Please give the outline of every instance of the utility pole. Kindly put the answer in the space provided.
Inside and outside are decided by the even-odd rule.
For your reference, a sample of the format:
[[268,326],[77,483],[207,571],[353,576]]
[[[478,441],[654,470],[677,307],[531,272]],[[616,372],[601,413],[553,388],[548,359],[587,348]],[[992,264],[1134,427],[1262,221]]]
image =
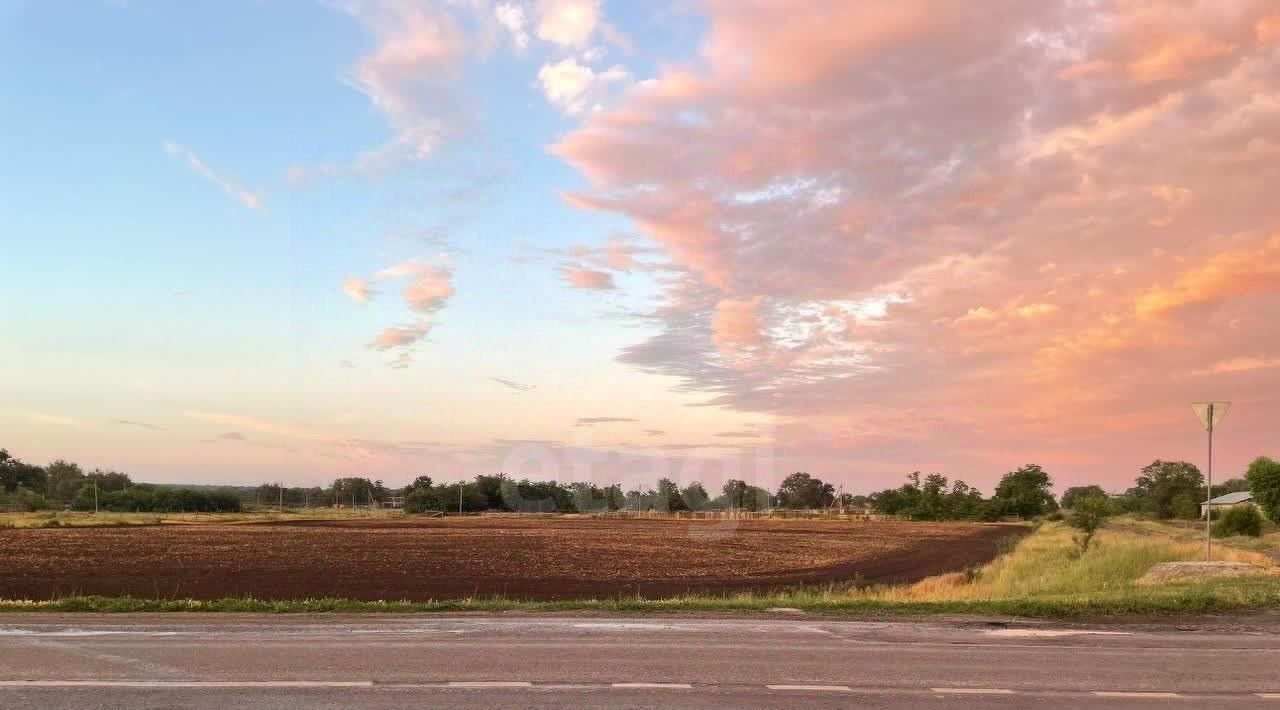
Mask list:
[[279,496],[278,501],[278,512],[282,512],[283,508],[283,492],[284,488],[283,485],[278,485],[278,492]]
[[463,487],[464,483],[460,482],[459,487],[459,515],[461,516],[463,513]]
[[99,512],[98,495],[98,483],[95,479],[94,484],[94,513],[95,515]]

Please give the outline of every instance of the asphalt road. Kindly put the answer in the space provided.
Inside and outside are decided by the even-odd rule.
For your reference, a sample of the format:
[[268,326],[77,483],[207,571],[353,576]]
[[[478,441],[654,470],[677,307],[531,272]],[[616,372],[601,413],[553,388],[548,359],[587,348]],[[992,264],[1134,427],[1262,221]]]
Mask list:
[[182,708],[661,707],[1072,708],[1223,707],[1280,709],[1280,643],[1275,628],[1194,630],[1061,626],[996,627],[980,623],[875,623],[823,620],[791,615],[765,619],[546,617],[300,617],[223,615],[79,616],[14,614],[0,618],[0,708]]

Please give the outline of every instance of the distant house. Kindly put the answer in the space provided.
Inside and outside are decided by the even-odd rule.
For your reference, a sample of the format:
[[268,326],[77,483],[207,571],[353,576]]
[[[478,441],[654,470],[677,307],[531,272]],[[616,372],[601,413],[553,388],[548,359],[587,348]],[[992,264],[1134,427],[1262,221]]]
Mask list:
[[1230,493],[1209,500],[1201,505],[1200,516],[1205,517],[1210,509],[1220,513],[1235,506],[1248,505],[1253,503],[1253,497],[1251,493],[1247,491]]

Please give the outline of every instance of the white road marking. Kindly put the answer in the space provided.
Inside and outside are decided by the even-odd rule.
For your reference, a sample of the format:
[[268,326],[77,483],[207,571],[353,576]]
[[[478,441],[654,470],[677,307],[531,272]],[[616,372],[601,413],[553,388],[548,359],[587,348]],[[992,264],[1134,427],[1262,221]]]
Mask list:
[[1179,698],[1184,697],[1177,693],[1171,692],[1105,691],[1092,691],[1092,695],[1100,697],[1125,698],[1145,698],[1149,699],[1170,698]]
[[141,631],[107,630],[63,629],[49,630],[6,627],[0,627],[0,636],[43,637],[67,637],[72,638],[110,636],[161,636],[165,637],[182,635],[176,631]]
[[771,690],[792,691],[815,691],[838,692],[852,692],[852,687],[843,685],[817,685],[795,684],[782,684],[778,685],[767,685],[766,687]]
[[526,681],[454,681],[448,683],[448,687],[463,688],[523,688],[532,687],[533,683]]
[[1280,693],[1256,693],[1255,696],[1265,699],[1273,699],[1280,700]]
[[954,694],[979,695],[1007,695],[1014,694],[1015,691],[1008,689],[980,688],[930,688],[933,693]]
[[1065,637],[1081,635],[1095,635],[1126,636],[1133,635],[1132,632],[1095,630],[1062,630],[1040,629],[998,629],[985,631],[985,635],[989,636],[1011,638],[1048,638]]
[[180,681],[146,680],[0,680],[0,688],[23,688],[40,687],[55,688],[68,687],[139,688],[295,688],[370,688],[375,684],[371,681]]
[[628,682],[626,683],[612,683],[611,687],[617,689],[692,689],[692,685],[685,683],[660,683],[638,682]]

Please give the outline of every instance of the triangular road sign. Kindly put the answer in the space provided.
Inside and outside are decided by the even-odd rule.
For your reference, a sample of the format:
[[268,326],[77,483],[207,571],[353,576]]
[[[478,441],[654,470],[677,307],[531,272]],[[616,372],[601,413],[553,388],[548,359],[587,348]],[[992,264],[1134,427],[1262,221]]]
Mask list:
[[1212,431],[1216,429],[1230,407],[1232,403],[1223,401],[1216,402],[1197,402],[1192,404],[1193,410],[1207,431]]

